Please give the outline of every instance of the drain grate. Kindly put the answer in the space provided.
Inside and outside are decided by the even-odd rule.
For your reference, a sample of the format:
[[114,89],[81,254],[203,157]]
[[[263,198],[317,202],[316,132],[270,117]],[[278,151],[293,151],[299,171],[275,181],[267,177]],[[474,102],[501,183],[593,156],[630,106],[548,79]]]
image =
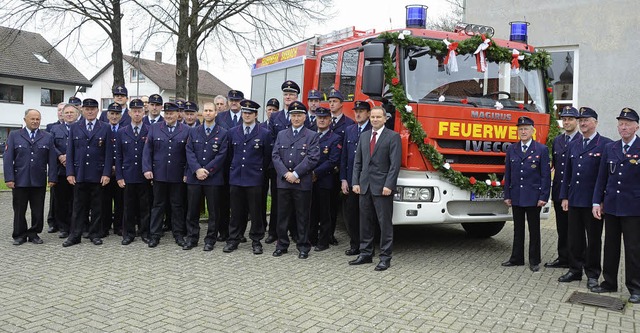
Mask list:
[[566,302],[570,303],[577,304],[587,305],[600,307],[611,310],[622,312],[626,304],[623,300],[615,297],[599,295],[591,293],[589,293],[574,291],[569,297]]

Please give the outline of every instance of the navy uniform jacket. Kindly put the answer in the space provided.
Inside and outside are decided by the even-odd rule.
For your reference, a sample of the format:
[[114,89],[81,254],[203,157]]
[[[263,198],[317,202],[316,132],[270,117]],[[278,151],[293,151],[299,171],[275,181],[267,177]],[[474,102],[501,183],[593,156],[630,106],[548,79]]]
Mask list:
[[507,151],[506,158],[504,193],[504,199],[511,199],[512,206],[529,207],[536,207],[539,200],[547,202],[549,200],[551,179],[550,174],[550,164],[548,148],[544,145],[536,141],[532,140],[531,147],[528,147],[526,153],[522,153],[521,142],[510,145]]
[[[564,181],[565,171],[568,153],[568,143],[566,143],[565,134],[556,136],[554,140],[552,148],[552,168],[555,168],[554,177],[552,181],[552,200],[557,203],[562,199],[559,197],[562,184]],[[582,143],[582,136],[578,131],[570,142],[577,141]]]
[[143,153],[143,173],[149,171],[153,172],[153,179],[157,181],[175,183],[183,183],[183,178],[186,174],[186,144],[189,134],[189,128],[181,123],[176,122],[173,133],[170,133],[165,122],[153,124],[149,130]]
[[[318,131],[317,126],[315,119],[312,120],[310,114],[307,114],[307,121],[305,121],[305,127],[306,127],[315,132],[317,132]],[[316,117],[315,115],[314,117]]]
[[[54,146],[54,150],[57,156],[64,155],[66,154],[69,134],[66,124],[60,124],[52,126],[50,134],[53,136]],[[57,172],[58,176],[66,177],[66,168],[57,160]]]
[[[342,148],[342,153],[340,161],[340,180],[347,180],[350,189],[352,186],[353,167],[359,139],[361,133],[358,133],[358,123],[346,127]],[[371,124],[367,121],[365,127],[361,132],[365,132],[371,129]]]
[[[119,122],[119,126],[125,127],[124,126],[130,125],[131,121],[131,119],[128,113],[129,110],[130,109],[126,108],[122,110],[122,117],[120,121]],[[102,111],[99,120],[108,124],[109,122],[108,117],[107,119],[108,111]]]
[[[318,162],[320,152],[319,147],[318,133],[312,131],[303,126],[294,139],[293,134],[293,130],[290,128],[279,133],[274,144],[272,156],[273,163],[277,174],[277,188],[288,189],[294,189],[306,191],[311,191],[313,186],[311,173]],[[292,184],[284,179],[285,172],[297,172],[300,182]]]
[[142,161],[145,143],[149,130],[149,126],[143,123],[138,130],[137,138],[131,125],[119,128],[116,138],[116,155],[115,166],[116,180],[124,180],[126,184],[138,184],[148,182],[144,176],[142,170]]
[[636,139],[626,154],[623,154],[623,145],[621,140],[607,144],[602,155],[598,176],[593,194],[592,203],[599,204],[604,204],[603,209],[606,214],[610,214],[616,216],[640,216],[640,205],[637,203],[640,198],[640,187],[638,187],[638,179],[640,179],[640,140],[636,135]]
[[87,131],[85,120],[74,123],[70,126],[67,151],[66,176],[75,176],[76,182],[83,183],[99,183],[102,176],[110,176],[112,165],[112,151],[107,148],[112,136],[112,132],[109,125],[100,121],[95,120],[92,132]]
[[340,136],[328,130],[319,140],[319,144],[320,156],[317,164],[313,171],[317,179],[315,185],[322,189],[330,189],[334,188],[334,178],[333,176],[337,170],[340,164],[340,158],[342,154],[342,145]]
[[[5,182],[15,182],[15,187],[45,187],[47,184],[47,175],[50,182],[57,182],[57,173],[56,162],[57,158],[53,143],[53,137],[48,133],[42,130],[38,130],[32,143],[28,130],[23,128],[9,133],[3,159],[4,178]],[[47,173],[47,165],[50,166]]]
[[199,119],[196,119],[195,123],[191,126],[189,126],[183,119],[182,124],[190,128],[195,128],[201,125],[201,123]]
[[237,112],[238,119],[236,124],[233,123],[233,116],[230,110],[226,110],[226,111],[221,112],[217,115],[215,119],[215,123],[228,130],[234,127],[243,123],[242,114],[241,110]]
[[265,173],[271,162],[271,156],[273,149],[271,134],[268,130],[258,124],[256,124],[248,136],[244,134],[244,125],[238,126],[229,131],[230,157],[230,166],[229,185],[248,187],[257,186],[262,186]]
[[[275,141],[279,132],[283,130],[291,127],[291,122],[287,119],[285,110],[281,110],[276,112],[272,113],[269,123],[271,130],[272,136]],[[308,116],[307,117],[303,126],[307,128],[311,128],[312,126]]]
[[[149,119],[149,116],[144,116],[143,119],[143,123],[147,125],[152,125]],[[156,118],[156,122],[153,124],[157,123],[164,122],[164,119],[162,115],[160,115]]]
[[593,140],[590,141],[586,148],[583,148],[583,144],[582,140],[575,140],[570,143],[567,151],[568,157],[564,177],[559,196],[559,200],[568,199],[570,207],[575,207],[590,208],[592,205],[593,190],[597,179],[601,158],[606,144],[612,142],[612,140],[597,133]]
[[54,126],[61,124],[64,124],[64,121],[55,121],[57,122],[50,123],[46,125],[46,132],[51,133]]
[[333,121],[331,125],[331,130],[332,132],[337,134],[340,136],[341,140],[344,139],[345,135],[346,128],[351,125],[356,123],[351,119],[344,114],[342,114],[342,117],[337,122],[334,126]]
[[[210,135],[207,136],[204,125],[199,126],[190,130],[190,132],[186,147],[186,155],[188,168],[187,179],[187,184],[198,185],[212,185],[219,186],[224,185],[224,175],[223,168],[228,155],[228,131],[216,123],[213,128]],[[195,173],[199,168],[203,168],[209,171],[208,177],[202,181],[197,179]]]

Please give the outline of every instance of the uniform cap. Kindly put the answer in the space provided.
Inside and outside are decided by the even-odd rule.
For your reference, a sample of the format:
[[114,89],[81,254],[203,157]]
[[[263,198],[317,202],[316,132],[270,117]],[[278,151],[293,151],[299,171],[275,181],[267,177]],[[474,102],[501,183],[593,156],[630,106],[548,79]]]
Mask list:
[[238,90],[230,90],[227,96],[229,100],[236,100],[236,101],[245,99],[244,98],[244,93]]
[[286,80],[281,86],[281,90],[284,92],[295,92],[293,93],[299,94],[300,92],[300,88],[298,84],[291,80]]
[[127,88],[123,85],[115,85],[112,91],[113,93],[113,95],[121,95],[128,96],[128,92]]
[[317,109],[316,107],[315,114],[317,116],[331,116],[330,110],[328,108],[322,107],[318,107]]
[[117,112],[121,113],[122,111],[122,107],[120,104],[113,102],[115,103],[110,103],[107,108],[107,111],[110,112]]
[[140,99],[134,99],[129,102],[129,108],[143,108],[144,104],[144,102]]
[[85,107],[98,107],[99,105],[99,104],[96,99],[88,98],[82,101],[82,106]]
[[581,107],[579,116],[576,118],[587,118],[591,117],[596,119],[597,121],[598,117],[598,114],[592,109],[588,107]]
[[245,99],[240,102],[241,110],[243,112],[247,112],[251,113],[252,112],[257,113],[260,106],[259,104],[251,100]]
[[308,99],[318,99],[318,100],[322,99],[322,97],[320,91],[315,89],[310,89],[308,93]]
[[198,112],[199,109],[197,103],[196,103],[192,101],[188,101],[184,102],[184,112]]
[[637,122],[639,121],[639,117],[638,113],[634,110],[630,108],[625,107],[621,112],[619,116],[615,119],[625,119]]
[[166,103],[164,103],[163,108],[164,111],[179,111],[179,108],[177,104],[176,103],[168,102]]
[[530,118],[525,116],[522,116],[518,118],[517,126],[531,125],[532,126],[534,125],[534,121]]
[[77,106],[81,106],[82,104],[82,100],[80,98],[73,96],[69,98],[68,103],[69,104]]
[[331,89],[329,93],[328,98],[336,98],[341,100],[339,101],[343,101],[344,100],[343,96],[340,91],[335,89]]
[[569,106],[565,106],[562,110],[560,117],[571,117],[578,118],[580,117],[580,113],[576,108]]
[[289,113],[302,113],[306,114],[307,112],[307,108],[302,102],[298,101],[294,101],[289,105],[288,110]]
[[276,108],[277,109],[279,109],[280,105],[279,100],[276,98],[272,98],[267,101],[266,106],[272,106]]
[[176,99],[174,103],[176,104],[179,110],[184,110],[184,101],[180,99]]
[[161,105],[163,104],[163,100],[161,96],[158,94],[153,94],[149,96],[149,103],[159,104]]
[[368,102],[357,100],[359,101],[355,101],[354,104],[353,110],[359,109],[363,109],[369,111],[371,110],[371,106]]

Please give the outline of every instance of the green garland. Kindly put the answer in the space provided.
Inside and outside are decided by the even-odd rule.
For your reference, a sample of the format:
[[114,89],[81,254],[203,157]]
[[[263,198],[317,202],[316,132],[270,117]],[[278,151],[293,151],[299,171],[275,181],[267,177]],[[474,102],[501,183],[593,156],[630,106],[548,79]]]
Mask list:
[[[448,49],[443,41],[420,38],[409,35],[403,35],[400,39],[401,32],[385,32],[378,37],[386,41],[384,48],[384,69],[385,79],[392,97],[392,101],[395,107],[400,113],[402,123],[409,132],[412,141],[431,164],[446,179],[452,184],[462,189],[481,195],[487,194],[497,195],[504,189],[499,185],[495,185],[498,180],[495,174],[489,175],[492,184],[466,177],[460,172],[452,169],[450,165],[445,162],[443,155],[438,152],[435,147],[426,142],[427,135],[419,122],[413,113],[406,110],[408,102],[404,89],[399,80],[395,65],[389,51],[389,44],[394,44],[400,47],[416,46],[429,48],[428,54],[432,56],[445,56]],[[520,60],[521,67],[526,70],[547,69],[551,64],[551,57],[545,50],[531,54],[525,54],[524,60]],[[512,50],[492,44],[486,50],[487,61],[498,63],[505,62],[510,63],[512,59]],[[552,144],[553,139],[560,132],[553,109],[553,94],[548,78],[546,84],[548,105],[550,111],[550,125],[547,140],[547,145]],[[459,42],[455,53],[462,55],[473,54],[477,48],[483,41],[481,36],[477,35]]]

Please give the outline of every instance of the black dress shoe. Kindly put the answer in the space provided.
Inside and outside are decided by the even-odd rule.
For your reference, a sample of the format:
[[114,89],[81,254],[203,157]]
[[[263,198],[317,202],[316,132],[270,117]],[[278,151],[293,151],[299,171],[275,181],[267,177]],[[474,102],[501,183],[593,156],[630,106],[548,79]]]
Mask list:
[[175,238],[175,242],[178,246],[183,247],[185,246],[186,242],[185,243],[184,239],[180,238]]
[[569,268],[569,264],[567,262],[559,260],[560,259],[555,259],[555,260],[549,263],[545,263],[544,266],[544,267],[551,268]]
[[334,245],[334,246],[339,244],[338,241],[335,236],[332,235],[329,242],[330,245]]
[[102,245],[103,243],[102,239],[100,238],[95,238],[91,239],[91,242],[95,245]]
[[590,289],[591,292],[596,293],[607,293],[616,292],[617,290],[617,288],[610,288],[605,286],[599,285]]
[[633,294],[629,297],[628,301],[631,303],[637,304],[640,303],[640,294]]
[[68,238],[70,239],[65,240],[62,245],[64,247],[69,247],[78,244],[80,244],[80,239],[72,239]]
[[255,242],[252,244],[252,248],[253,254],[258,255],[263,253],[263,248],[261,243],[259,242]]
[[49,226],[47,232],[50,233],[54,233],[58,231],[58,229],[57,228],[53,226]]
[[197,247],[197,243],[191,242],[186,242],[183,247],[182,249],[185,250],[190,250],[196,247]]
[[121,242],[122,245],[128,245],[132,243],[134,239],[130,237],[125,237]]
[[148,244],[149,242],[149,238],[145,237],[146,236],[141,236],[141,239],[143,243]]
[[17,245],[21,245],[27,242],[27,238],[23,237],[18,238],[14,239],[13,244],[14,245],[19,246]]
[[270,244],[276,241],[277,239],[277,237],[270,235],[265,239],[265,243]]
[[32,243],[37,244],[43,244],[43,240],[37,235],[29,237],[29,241]]
[[530,266],[529,267],[532,272],[538,272],[540,268],[539,269],[539,264],[530,264]]
[[352,260],[347,263],[350,265],[360,265],[370,263],[372,263],[372,258],[368,256],[359,255],[355,260]]
[[159,240],[154,238],[150,238],[152,239],[149,239],[148,243],[148,247],[153,248],[157,247],[159,244]]
[[240,239],[240,243],[245,243],[247,242],[247,238],[244,236],[243,235]]
[[319,252],[324,251],[330,248],[328,247],[330,246],[324,245],[317,245],[314,249],[314,251],[318,251]]
[[234,251],[238,248],[236,244],[234,243],[227,243],[223,249],[223,252],[228,253],[230,253]]
[[558,282],[563,282],[580,281],[582,280],[582,276],[580,273],[568,272],[558,278]]
[[204,246],[203,251],[212,251],[214,248],[214,243],[207,242]]
[[360,254],[360,253],[359,249],[353,249],[351,248],[345,251],[345,255],[350,256],[356,255]]
[[382,271],[386,270],[391,266],[390,264],[390,260],[381,260],[376,266],[374,269],[376,271]]
[[590,289],[594,288],[594,287],[598,286],[598,279],[596,278],[588,278],[587,284],[587,288]]
[[286,253],[288,253],[288,250],[286,249],[276,249],[273,253],[272,255],[275,257],[277,257],[281,256]]
[[501,263],[501,266],[505,267],[522,266],[525,264],[514,263],[510,261],[506,261],[506,262]]
[[67,238],[69,235],[69,233],[65,231],[60,231],[60,234],[59,232],[58,238]]
[[299,259],[307,259],[309,256],[308,252],[300,252],[298,256]]

